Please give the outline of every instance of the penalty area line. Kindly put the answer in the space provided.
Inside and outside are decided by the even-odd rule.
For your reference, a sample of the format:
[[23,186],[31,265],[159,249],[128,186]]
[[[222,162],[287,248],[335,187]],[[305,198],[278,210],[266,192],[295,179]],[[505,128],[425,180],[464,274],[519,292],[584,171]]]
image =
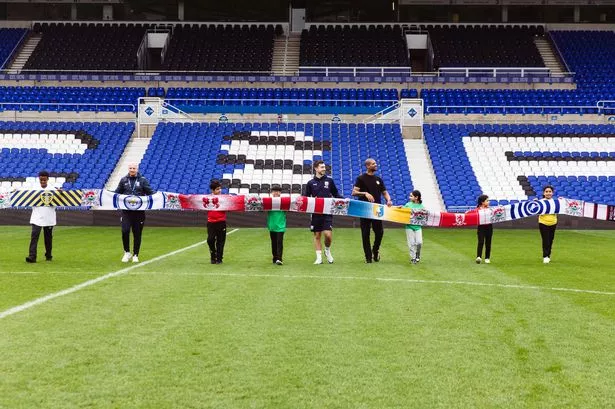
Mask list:
[[[104,275],[84,282],[60,291],[52,293],[17,306],[11,308],[7,310],[0,312],[0,319],[10,316],[57,298],[68,295],[112,278],[123,275],[129,272],[183,252],[194,248],[206,243],[206,240],[195,243],[191,245],[156,257],[120,270],[113,272]],[[229,235],[239,230],[240,229],[234,229],[226,234]]]

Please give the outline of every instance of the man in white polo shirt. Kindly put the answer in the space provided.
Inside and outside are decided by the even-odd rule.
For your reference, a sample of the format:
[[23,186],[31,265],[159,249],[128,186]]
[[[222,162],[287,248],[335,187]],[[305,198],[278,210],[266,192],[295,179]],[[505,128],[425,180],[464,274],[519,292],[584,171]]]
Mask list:
[[[30,223],[32,227],[30,244],[29,249],[29,255],[25,260],[29,263],[35,263],[37,259],[37,246],[41,230],[43,230],[45,249],[45,256],[47,261],[52,261],[52,232],[53,228],[56,224],[56,216],[55,207],[51,206],[38,206],[32,208]],[[53,187],[48,185],[49,173],[43,170],[39,172],[38,176],[41,189],[46,190],[57,190]]]

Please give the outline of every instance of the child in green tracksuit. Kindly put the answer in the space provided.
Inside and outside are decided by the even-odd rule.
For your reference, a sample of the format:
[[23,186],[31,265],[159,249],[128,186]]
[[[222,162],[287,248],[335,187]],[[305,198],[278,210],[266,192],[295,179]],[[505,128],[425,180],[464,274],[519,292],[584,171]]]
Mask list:
[[[422,226],[409,224],[406,227],[406,232],[407,242],[409,250],[411,262],[413,264],[417,264],[420,260],[420,256],[422,245]],[[412,210],[424,209],[421,197],[421,191],[415,190],[410,193],[410,201],[403,206]]]
[[[267,217],[267,226],[270,233],[271,244],[273,263],[277,265],[283,265],[282,257],[283,251],[283,238],[286,227],[286,212],[278,210],[273,210],[268,212]],[[280,197],[281,189],[279,186],[275,185],[271,188],[271,193],[272,197]]]

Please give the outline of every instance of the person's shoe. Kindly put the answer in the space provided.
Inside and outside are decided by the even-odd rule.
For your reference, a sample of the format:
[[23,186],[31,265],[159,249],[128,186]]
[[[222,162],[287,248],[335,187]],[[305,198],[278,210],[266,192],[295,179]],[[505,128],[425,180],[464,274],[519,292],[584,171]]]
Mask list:
[[373,262],[372,261],[371,259],[367,259],[366,258],[365,263],[369,264]]
[[217,264],[217,260],[213,258],[210,260],[211,264]]
[[52,261],[53,257],[51,256],[46,256],[46,261]]
[[420,262],[420,257],[418,257],[415,259],[417,264],[418,263]]
[[380,261],[380,257],[379,250],[373,250],[373,260],[374,262],[378,262]]
[[480,264],[482,260],[481,257],[477,257],[475,260],[476,264]]
[[222,264],[223,262],[221,259],[220,260],[216,260],[216,264]]
[[334,263],[334,259],[330,251],[325,250],[324,252],[328,262],[330,264]]
[[121,261],[125,263],[129,261],[130,261],[131,255],[131,253],[129,252],[125,252],[123,256]]
[[485,264],[490,264],[490,259],[487,258],[484,260]]
[[549,264],[550,262],[550,258],[548,257],[544,257],[543,259],[543,263],[545,264]]
[[137,255],[134,255],[132,258],[132,262],[134,263],[138,263],[139,261],[139,259]]
[[282,260],[279,260],[279,259],[275,261],[275,264],[278,265],[283,265],[283,264]]
[[28,263],[36,263],[36,259],[35,258],[27,257],[26,256],[25,261]]
[[417,259],[411,259],[411,263],[413,264],[417,264],[418,263]]
[[321,258],[317,258],[314,262],[313,264],[315,265],[319,265],[322,264],[322,260]]

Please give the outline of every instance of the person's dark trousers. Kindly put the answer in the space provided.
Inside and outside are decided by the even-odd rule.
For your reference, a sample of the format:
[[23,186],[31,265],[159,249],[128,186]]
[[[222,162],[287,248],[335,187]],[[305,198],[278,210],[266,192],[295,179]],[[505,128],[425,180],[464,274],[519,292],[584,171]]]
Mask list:
[[539,228],[542,240],[542,245],[543,257],[551,257],[551,252],[555,234],[557,224],[550,226],[545,225],[539,222]]
[[207,223],[207,232],[208,234],[207,241],[210,251],[211,260],[212,264],[217,263],[222,263],[224,248],[226,237],[226,222],[222,221],[224,222]]
[[283,249],[283,242],[284,232],[270,232],[271,243],[272,253],[272,261],[274,262],[278,260],[282,261]]
[[491,247],[493,232],[493,226],[490,224],[486,225],[479,225],[477,229],[478,242],[477,249],[477,257],[482,257],[483,245],[485,248],[485,259],[490,259]]
[[124,250],[126,252],[130,252],[130,231],[132,230],[134,239],[133,248],[133,255],[138,255],[140,250],[142,234],[145,220],[145,211],[138,211],[122,210],[122,238]]
[[[382,221],[378,220],[374,220],[365,218],[361,218],[360,221],[362,240],[363,247],[366,261],[370,261],[379,253],[379,249],[382,241],[383,235],[383,226]],[[370,230],[373,229],[375,236],[373,247],[371,246],[370,241]]]
[[49,226],[43,227],[36,225],[32,224],[31,238],[30,242],[29,251],[29,258],[32,260],[36,260],[37,256],[37,248],[41,230],[43,230],[45,249],[45,255],[46,259],[51,260],[52,256],[52,234],[53,226]]

